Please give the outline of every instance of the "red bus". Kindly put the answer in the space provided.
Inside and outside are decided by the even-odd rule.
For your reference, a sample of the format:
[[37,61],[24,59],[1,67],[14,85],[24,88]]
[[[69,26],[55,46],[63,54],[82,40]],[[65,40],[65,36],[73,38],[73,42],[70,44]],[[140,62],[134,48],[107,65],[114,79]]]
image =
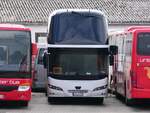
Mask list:
[[0,100],[3,101],[19,101],[20,105],[27,106],[29,101],[31,98],[31,86],[32,82],[31,75],[31,57],[32,51],[31,53],[32,48],[31,43],[31,33],[30,29],[25,27],[21,25],[4,24],[0,24]]
[[140,100],[144,100],[150,99],[150,27],[142,26],[131,26],[133,27],[129,27],[127,30],[120,32],[121,31],[112,33],[109,36],[109,44],[118,46],[118,53],[114,58],[113,73],[112,77],[113,77],[116,95],[116,97],[121,96],[125,97],[125,101],[127,105],[130,105]]

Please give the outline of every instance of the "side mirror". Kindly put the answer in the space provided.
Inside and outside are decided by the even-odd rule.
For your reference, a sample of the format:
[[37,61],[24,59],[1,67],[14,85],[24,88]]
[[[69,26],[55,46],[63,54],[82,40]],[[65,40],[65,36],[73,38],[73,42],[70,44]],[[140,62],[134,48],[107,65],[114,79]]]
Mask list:
[[118,52],[118,47],[114,45],[111,45],[110,48],[110,55],[116,55]]
[[111,55],[109,57],[109,62],[110,66],[114,65],[114,57],[115,56]]
[[43,58],[43,62],[44,68],[47,68],[48,63],[47,65],[47,58],[48,60],[47,56],[47,52],[44,52]]

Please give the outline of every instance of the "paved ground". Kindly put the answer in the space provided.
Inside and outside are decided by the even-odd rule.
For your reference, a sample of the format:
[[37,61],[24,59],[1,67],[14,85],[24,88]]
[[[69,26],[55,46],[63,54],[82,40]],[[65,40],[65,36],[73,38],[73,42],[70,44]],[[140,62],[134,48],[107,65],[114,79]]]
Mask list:
[[0,113],[150,113],[150,104],[148,105],[140,105],[132,107],[129,107],[124,104],[124,103],[119,100],[117,100],[114,96],[110,96],[107,98],[105,100],[103,105],[96,105],[92,104],[88,105],[86,102],[79,105],[79,104],[68,103],[55,105],[48,104],[47,100],[44,94],[42,93],[33,93],[32,95],[32,99],[28,107],[20,107],[9,105],[1,105],[0,108]]

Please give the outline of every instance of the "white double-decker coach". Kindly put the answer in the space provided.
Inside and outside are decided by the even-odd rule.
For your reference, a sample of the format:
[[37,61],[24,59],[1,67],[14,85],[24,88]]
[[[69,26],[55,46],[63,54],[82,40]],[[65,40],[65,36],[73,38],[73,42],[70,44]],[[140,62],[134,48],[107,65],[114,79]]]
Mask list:
[[97,10],[81,9],[63,9],[61,10],[57,10],[52,13],[49,17],[48,26],[48,45],[47,52],[44,56],[44,66],[48,69],[47,75],[48,79],[47,86],[47,91],[48,101],[51,102],[55,101],[56,99],[69,98],[86,98],[95,99],[102,103],[104,99],[107,95],[107,90],[109,59],[109,55],[111,56],[110,58],[113,59],[113,55],[109,54],[115,52],[113,51],[110,52],[110,49],[114,50],[114,47],[110,48],[107,42],[107,21],[105,16],[102,12]]

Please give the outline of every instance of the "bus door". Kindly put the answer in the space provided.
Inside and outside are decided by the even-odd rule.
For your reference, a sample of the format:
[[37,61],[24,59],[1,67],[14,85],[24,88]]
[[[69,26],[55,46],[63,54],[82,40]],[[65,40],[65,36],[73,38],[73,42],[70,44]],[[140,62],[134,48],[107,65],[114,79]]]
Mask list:
[[136,72],[137,76],[137,88],[148,89],[150,89],[150,31],[149,33],[145,32],[146,33],[138,33],[137,38],[137,65],[136,63],[137,68]]

